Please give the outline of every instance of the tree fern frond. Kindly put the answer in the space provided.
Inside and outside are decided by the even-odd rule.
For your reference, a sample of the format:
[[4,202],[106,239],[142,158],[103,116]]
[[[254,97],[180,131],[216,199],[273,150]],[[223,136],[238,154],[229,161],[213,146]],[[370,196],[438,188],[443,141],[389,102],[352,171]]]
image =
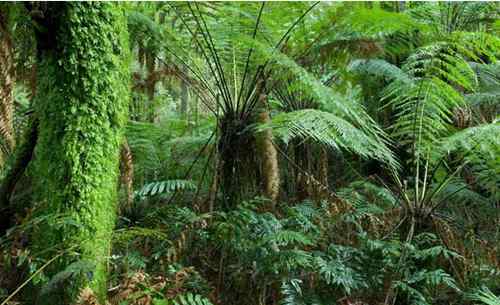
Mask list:
[[444,186],[442,190],[436,195],[436,200],[446,200],[445,204],[448,202],[454,203],[469,204],[475,205],[476,204],[484,206],[491,206],[493,202],[487,197],[475,191],[462,179],[454,178]]
[[287,142],[295,138],[307,139],[311,139],[319,143],[326,145],[335,149],[343,149],[351,151],[364,157],[380,160],[392,166],[396,166],[397,164],[390,150],[380,142],[365,133],[337,115],[324,111],[312,109],[306,109],[292,112],[279,114],[272,119],[271,123],[267,126],[273,129],[277,136]]
[[407,74],[401,69],[395,65],[391,64],[385,60],[379,59],[372,59],[362,60],[352,60],[349,66],[349,70],[361,75],[369,74],[385,78],[392,81],[395,80],[401,81],[403,83],[407,83],[411,81]]
[[500,187],[500,139],[498,136],[500,133],[500,122],[498,119],[492,123],[485,124],[465,129],[449,137],[445,138],[440,141],[440,150],[441,154],[446,154],[452,152],[461,152],[465,153],[465,159],[470,165],[473,172],[481,186],[489,191],[496,199],[500,198],[498,194]]
[[483,147],[493,150],[500,145],[500,139],[498,136],[500,133],[500,118],[491,123],[479,125],[474,127],[470,127],[445,138],[440,141],[440,150],[446,152],[451,152],[460,149],[467,151]]
[[490,91],[482,92],[467,94],[464,97],[466,102],[472,106],[474,107],[483,106],[495,106],[498,110],[498,107],[500,99],[500,90],[493,90],[495,91]]
[[388,95],[385,97],[393,100],[387,105],[392,105],[396,115],[396,120],[392,127],[393,134],[402,144],[406,144],[420,142],[422,148],[427,147],[437,139],[448,134],[452,121],[453,109],[464,105],[463,97],[449,85],[443,81],[437,78],[431,78],[416,81],[416,82],[406,85],[399,83],[390,85],[387,89]]

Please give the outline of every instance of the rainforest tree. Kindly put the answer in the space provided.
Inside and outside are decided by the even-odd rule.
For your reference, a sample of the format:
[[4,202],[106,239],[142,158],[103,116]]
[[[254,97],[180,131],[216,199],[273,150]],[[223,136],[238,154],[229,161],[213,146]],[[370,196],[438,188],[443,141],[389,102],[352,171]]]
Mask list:
[[65,284],[64,289],[58,289],[38,298],[43,303],[53,303],[68,304],[75,300],[81,288],[89,285],[100,298],[104,298],[106,291],[107,256],[110,250],[110,240],[116,217],[116,194],[118,178],[118,165],[120,146],[123,140],[123,127],[127,116],[128,96],[128,52],[125,20],[120,7],[109,3],[61,3],[57,5],[39,4],[44,15],[35,20],[42,30],[37,33],[38,88],[34,104],[39,133],[32,167],[37,177],[36,199],[39,204],[39,213],[55,218],[63,217],[63,226],[48,222],[35,231],[35,246],[39,249],[51,249],[46,256],[60,256],[50,268],[54,274],[77,261],[84,261],[90,264],[88,272]]

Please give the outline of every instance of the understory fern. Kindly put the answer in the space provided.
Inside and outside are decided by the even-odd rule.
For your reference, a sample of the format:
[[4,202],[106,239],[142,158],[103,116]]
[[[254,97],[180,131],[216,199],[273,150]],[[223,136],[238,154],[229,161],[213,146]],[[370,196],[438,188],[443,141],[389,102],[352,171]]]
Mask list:
[[484,287],[477,292],[469,295],[469,299],[474,301],[478,301],[482,303],[482,304],[491,305],[500,305],[500,297],[494,294],[486,287]]
[[175,191],[188,190],[195,190],[196,186],[193,181],[187,180],[168,180],[164,181],[159,181],[151,182],[143,186],[140,190],[136,191],[136,195],[141,197],[148,196],[152,196],[167,193],[171,193]]
[[213,303],[205,297],[195,294],[189,293],[185,293],[187,294],[182,294],[176,297],[174,300],[156,299],[153,301],[153,305],[213,305]]

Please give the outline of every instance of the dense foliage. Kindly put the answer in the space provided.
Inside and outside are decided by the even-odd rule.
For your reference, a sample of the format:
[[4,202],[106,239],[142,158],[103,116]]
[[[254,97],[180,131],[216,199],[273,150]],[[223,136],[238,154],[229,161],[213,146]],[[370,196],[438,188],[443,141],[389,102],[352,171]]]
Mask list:
[[231,304],[327,305],[331,304],[374,305],[500,304],[500,20],[500,8],[497,2],[243,2],[25,3],[0,3],[0,304],[226,305]]

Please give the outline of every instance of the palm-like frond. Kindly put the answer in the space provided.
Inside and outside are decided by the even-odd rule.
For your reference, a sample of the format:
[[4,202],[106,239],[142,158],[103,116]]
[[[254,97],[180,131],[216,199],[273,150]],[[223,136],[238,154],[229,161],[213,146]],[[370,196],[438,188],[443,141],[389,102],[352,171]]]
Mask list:
[[[331,138],[327,141],[325,136],[332,136],[335,134],[324,134],[315,138],[336,148],[340,146],[361,154],[367,156],[388,162],[391,166],[395,166],[396,162],[387,148],[388,142],[383,131],[366,112],[360,102],[358,97],[359,91],[355,88],[351,88],[349,84],[337,91],[326,85],[290,58],[282,54],[276,54],[260,45],[258,50],[264,58],[272,58],[272,64],[274,69],[280,69],[281,74],[275,76],[276,84],[285,80],[288,84],[288,93],[292,95],[296,94],[304,99],[311,99],[321,109],[328,112],[323,113],[312,110],[302,110],[296,113],[299,117],[304,113],[309,113],[313,117],[322,113],[318,118],[324,119],[328,116],[329,120],[322,120],[322,131],[327,130],[335,125],[343,127],[339,129],[345,132],[350,131],[349,135],[360,134],[365,134],[367,142],[370,137],[370,148],[364,150],[359,147],[360,143],[355,141],[337,138]],[[313,127],[308,121],[307,116],[302,118],[305,124],[301,127]],[[290,122],[287,116],[291,115],[293,119],[294,114],[283,114],[283,122]],[[380,148],[377,152],[373,151],[369,152],[373,148],[372,143],[376,143]],[[339,145],[332,144],[338,140],[344,142]],[[312,131],[308,136],[313,136],[317,131]],[[354,133],[354,129],[359,129],[358,133]],[[351,145],[356,145],[357,147],[347,147]],[[331,119],[333,123],[326,123]],[[375,156],[378,152],[379,156]]]
[[367,59],[365,60],[360,59],[351,61],[348,68],[351,71],[360,75],[364,75],[368,74],[380,77],[383,77],[391,81],[399,81],[405,84],[411,81],[410,77],[400,68],[384,60],[380,59]]
[[278,137],[287,142],[295,138],[299,138],[304,140],[311,139],[316,142],[338,150],[342,149],[353,152],[367,158],[374,158],[395,166],[396,162],[390,150],[384,145],[380,145],[379,141],[339,116],[328,112],[312,109],[306,109],[285,113],[281,113],[274,117],[268,127],[272,128]]
[[442,139],[439,144],[440,150],[444,154],[453,152],[465,154],[465,159],[469,164],[480,186],[486,189],[495,198],[500,199],[498,194],[500,189],[500,139],[498,136],[500,133],[500,122],[498,119],[491,123],[465,129],[449,137]]
[[[395,113],[396,121],[393,127],[393,135],[404,144],[412,144],[419,147],[429,147],[438,139],[449,134],[454,109],[466,106],[462,92],[474,92],[478,87],[478,80],[477,75],[467,60],[469,58],[479,59],[480,53],[492,60],[496,55],[490,49],[498,44],[498,40],[486,34],[482,35],[471,35],[467,33],[456,33],[450,42],[439,42],[420,48],[406,60],[403,70],[409,77],[411,81],[407,82],[397,80],[391,83],[385,90],[385,96]],[[413,149],[418,153],[418,149]]]
[[486,2],[429,2],[424,5],[418,6],[409,10],[409,14],[418,21],[428,25],[436,34],[447,34],[455,31],[468,30],[479,30],[481,25],[492,23],[498,18],[498,9],[495,9],[495,4]]

